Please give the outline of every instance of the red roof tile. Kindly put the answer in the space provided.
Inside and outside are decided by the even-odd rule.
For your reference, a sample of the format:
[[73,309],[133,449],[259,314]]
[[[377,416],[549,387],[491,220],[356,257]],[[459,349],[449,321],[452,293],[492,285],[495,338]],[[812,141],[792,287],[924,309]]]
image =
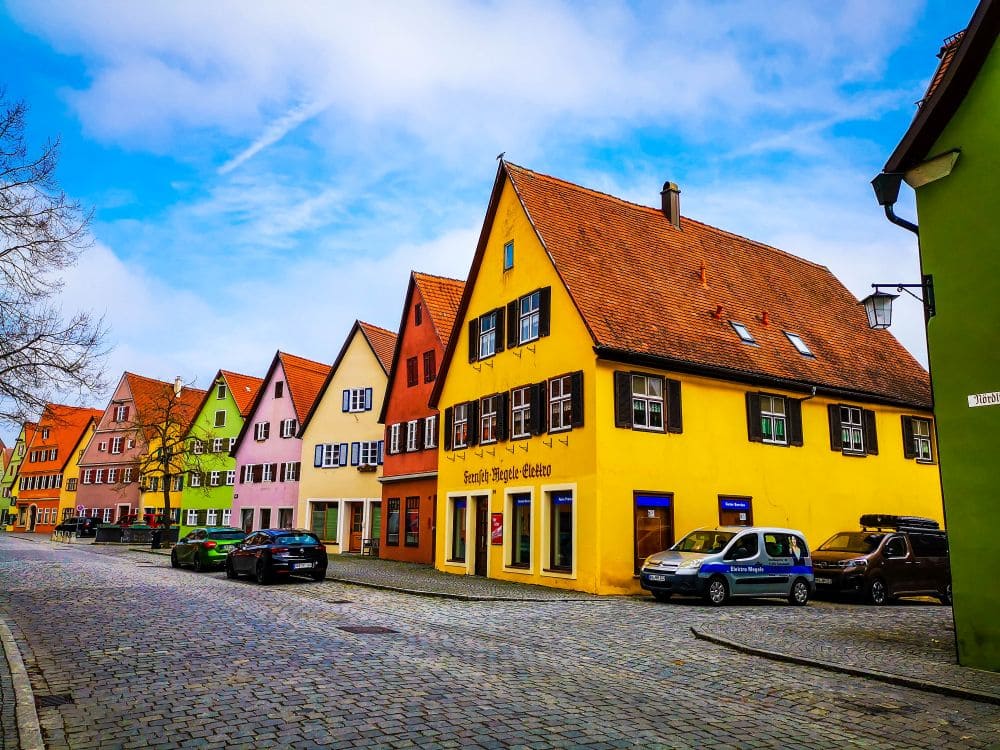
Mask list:
[[[29,447],[29,451],[44,448],[57,448],[56,459],[26,464],[21,468],[24,474],[46,474],[61,470],[73,456],[72,452],[92,420],[99,421],[103,414],[103,410],[83,407],[76,407],[57,404],[47,404],[34,434],[34,438]],[[46,429],[50,432],[46,440],[42,437]]]
[[442,346],[446,346],[450,338],[460,304],[465,285],[464,281],[422,273],[414,271],[412,275],[414,281],[419,288],[428,313]]
[[945,40],[938,54],[940,62],[923,98],[917,103],[920,107],[930,98],[941,83],[945,76],[954,58],[956,52],[965,34],[964,30],[953,35]]
[[228,387],[234,399],[242,417],[247,418],[257,393],[263,383],[263,379],[220,369],[220,373],[225,379]]
[[279,351],[278,356],[281,360],[286,379],[287,386],[291,396],[298,420],[301,424],[310,411],[331,369],[331,366],[316,362]]
[[377,357],[384,371],[388,372],[391,366],[394,349],[396,344],[397,334],[386,329],[361,321],[357,322]]
[[[154,420],[161,416],[165,416],[165,407],[174,388],[175,384],[126,372],[125,375],[138,417],[136,421],[141,424],[149,420]],[[184,386],[177,407],[170,416],[175,419],[182,431],[187,431],[206,392],[200,389]]]

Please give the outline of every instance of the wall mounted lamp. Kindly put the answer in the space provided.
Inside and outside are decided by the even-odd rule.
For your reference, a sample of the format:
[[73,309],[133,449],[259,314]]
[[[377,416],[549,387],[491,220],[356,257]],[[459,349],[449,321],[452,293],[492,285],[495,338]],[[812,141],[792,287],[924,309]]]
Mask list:
[[[870,329],[886,329],[890,327],[892,314],[892,303],[899,295],[881,291],[882,288],[894,288],[898,292],[905,292],[923,303],[925,316],[925,322],[935,315],[935,307],[932,275],[925,274],[920,284],[905,284],[901,283],[883,284],[872,284],[874,292],[859,302],[864,306]],[[919,288],[922,292],[922,296],[909,290]]]

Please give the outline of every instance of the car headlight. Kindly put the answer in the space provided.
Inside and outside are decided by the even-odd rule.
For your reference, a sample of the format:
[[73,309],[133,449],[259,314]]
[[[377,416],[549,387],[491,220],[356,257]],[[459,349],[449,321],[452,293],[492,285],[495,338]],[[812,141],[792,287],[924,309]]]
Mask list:
[[858,558],[860,559],[855,559],[843,561],[841,565],[846,568],[855,567],[867,567],[867,560],[862,558]]
[[681,569],[686,569],[699,568],[703,562],[701,560],[694,559],[681,562],[678,568]]

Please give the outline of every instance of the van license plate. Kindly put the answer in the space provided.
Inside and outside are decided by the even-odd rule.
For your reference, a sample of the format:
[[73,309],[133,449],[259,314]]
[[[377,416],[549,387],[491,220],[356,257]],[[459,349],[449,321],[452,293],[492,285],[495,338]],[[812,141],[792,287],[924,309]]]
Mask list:
[[833,582],[831,578],[819,577],[814,578],[816,584],[827,585],[832,585]]
[[666,575],[652,574],[648,574],[648,580],[656,582],[664,582],[666,579]]
[[306,562],[304,563],[296,563],[291,565],[292,569],[303,569],[316,567],[314,562]]

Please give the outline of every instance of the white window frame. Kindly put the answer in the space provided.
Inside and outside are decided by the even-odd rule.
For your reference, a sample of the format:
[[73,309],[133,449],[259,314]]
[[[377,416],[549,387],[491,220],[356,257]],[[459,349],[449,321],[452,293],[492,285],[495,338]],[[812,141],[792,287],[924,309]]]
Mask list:
[[482,444],[491,444],[497,442],[497,421],[500,398],[496,395],[492,395],[480,398],[479,435],[479,442]]
[[98,450],[102,452],[107,452],[108,448],[108,442],[106,441],[100,441],[98,445]]
[[406,450],[409,452],[418,450],[417,439],[417,420],[411,420],[406,423]]
[[365,406],[366,401],[365,396],[365,388],[353,388],[349,390],[349,412],[353,413],[366,411]]
[[275,480],[273,468],[273,464],[268,462],[262,463],[262,482],[274,482]]
[[221,512],[223,526],[230,526],[232,518],[232,509],[222,509],[222,514]]
[[364,466],[377,466],[378,450],[378,441],[363,441],[360,443],[359,458],[359,465]]
[[[787,403],[785,397],[766,395],[759,395],[761,420],[762,438],[763,443],[778,445],[788,445]],[[784,440],[772,436],[779,434],[776,428],[779,423],[782,427],[781,431],[784,436]],[[764,422],[769,422],[771,426],[770,433],[772,437],[767,437],[768,431],[764,427]],[[775,407],[777,403],[781,403],[781,412],[777,411]]]
[[135,447],[135,440],[129,437],[126,441],[126,449],[131,449]]
[[190,526],[197,526],[197,509],[186,509],[186,521],[185,525]]
[[100,484],[104,483],[105,469],[101,468],[95,469],[94,479],[93,484]]
[[496,355],[497,310],[494,310],[480,316],[478,323],[478,359],[483,360]]
[[299,467],[296,467],[296,462],[284,462],[284,481],[299,481]]
[[211,453],[221,453],[223,450],[223,444],[224,438],[213,438],[212,442]]
[[281,438],[290,438],[294,437],[297,429],[297,420],[291,417],[290,419],[282,420],[281,425]]
[[189,487],[193,488],[202,487],[202,476],[201,472],[195,471],[191,471],[189,474]]
[[437,415],[432,415],[424,418],[424,448],[431,449],[436,447],[436,431]]
[[730,324],[734,331],[742,342],[751,345],[756,345],[756,340],[745,325],[736,321],[730,320]]
[[539,339],[541,290],[537,290],[518,299],[518,339],[520,345]]
[[[530,409],[531,405],[531,386],[524,386],[512,389],[510,398],[511,406],[510,439],[520,439],[530,437],[531,431]],[[523,397],[522,403],[518,403],[518,393]],[[519,431],[519,420],[523,431]]]
[[[664,396],[665,382],[663,377],[649,374],[633,373],[630,379],[632,406],[630,417],[634,429],[658,432],[665,432],[665,400]],[[637,404],[642,404],[643,413],[645,417],[645,423],[638,422],[635,417]],[[659,425],[652,424],[656,406],[658,407],[659,419]],[[653,382],[658,383],[659,395],[656,394],[651,386]],[[638,384],[642,388],[637,388]]]
[[195,439],[192,444],[192,453],[195,455],[202,455],[204,452],[204,444],[202,440]]
[[218,526],[218,509],[208,509],[206,513],[206,526]]
[[218,383],[216,390],[216,399],[219,400],[225,399],[227,394],[227,387],[225,383]]
[[221,471],[217,470],[213,470],[209,472],[209,487],[216,487],[220,486],[221,480]]
[[323,450],[321,462],[321,468],[331,468],[340,466],[339,453],[339,443],[333,443],[331,444],[323,444]]
[[547,385],[548,397],[548,420],[549,432],[555,432],[568,430],[572,428],[572,375],[564,375],[549,380]]
[[844,452],[855,454],[861,454],[865,453],[863,413],[860,407],[841,405],[839,409],[842,446]]
[[797,334],[786,331],[784,331],[785,335],[793,346],[801,355],[809,357],[816,357],[801,337]]
[[395,454],[400,452],[400,443],[401,423],[395,423],[390,426],[390,436],[389,440],[391,453]]
[[116,483],[117,477],[117,467],[110,467],[107,471],[107,483],[112,484]]
[[112,508],[103,508],[103,516],[102,521],[105,525],[111,523],[113,510]]
[[265,441],[269,438],[269,429],[270,423],[262,421],[254,424],[254,440],[258,442]]
[[178,473],[172,477],[172,491],[177,492],[182,491],[183,487],[183,473]]
[[[468,436],[469,406],[467,401],[454,405],[452,431],[452,448],[457,449],[467,447]],[[459,435],[463,436],[459,441]]]
[[225,476],[225,486],[235,486],[236,480],[236,470],[227,470]]
[[133,472],[133,467],[126,467],[123,469],[122,482],[123,483],[127,484],[132,482]]
[[149,477],[149,491],[154,492],[158,492],[160,488],[160,481],[161,477],[158,475],[153,475]]
[[118,405],[115,409],[114,422],[121,422],[125,421],[125,417],[127,409],[127,405]]
[[110,452],[113,454],[119,454],[122,452],[121,445],[122,447],[123,438],[120,436],[116,436],[111,439]]
[[[931,420],[914,416],[911,420],[914,444],[915,458],[919,461],[930,462],[933,460],[931,440]],[[918,425],[927,431],[926,433],[918,432]]]

